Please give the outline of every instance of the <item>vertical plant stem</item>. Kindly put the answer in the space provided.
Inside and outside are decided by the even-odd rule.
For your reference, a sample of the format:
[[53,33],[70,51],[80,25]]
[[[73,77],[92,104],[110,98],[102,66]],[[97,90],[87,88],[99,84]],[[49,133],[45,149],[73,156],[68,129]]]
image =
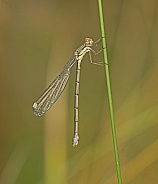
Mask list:
[[109,69],[107,53],[106,46],[106,42],[104,26],[103,12],[102,7],[102,1],[100,0],[98,0],[99,12],[100,19],[101,33],[102,37],[103,51],[104,60],[105,72],[106,82],[107,84],[108,98],[110,113],[111,123],[112,133],[113,139],[114,149],[116,164],[116,168],[117,174],[118,184],[122,184],[122,180],[121,173],[119,157],[118,147],[117,140],[115,124],[114,117],[113,105],[112,98],[111,87],[110,82],[110,78]]

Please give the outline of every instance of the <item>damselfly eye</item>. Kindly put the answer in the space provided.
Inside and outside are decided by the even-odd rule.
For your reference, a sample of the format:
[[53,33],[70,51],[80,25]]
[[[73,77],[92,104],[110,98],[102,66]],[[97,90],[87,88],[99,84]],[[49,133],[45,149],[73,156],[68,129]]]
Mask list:
[[90,45],[93,45],[94,43],[92,39],[90,41]]
[[88,46],[92,46],[93,44],[93,40],[90,38],[85,38],[85,44]]
[[85,42],[89,42],[90,38],[85,38]]

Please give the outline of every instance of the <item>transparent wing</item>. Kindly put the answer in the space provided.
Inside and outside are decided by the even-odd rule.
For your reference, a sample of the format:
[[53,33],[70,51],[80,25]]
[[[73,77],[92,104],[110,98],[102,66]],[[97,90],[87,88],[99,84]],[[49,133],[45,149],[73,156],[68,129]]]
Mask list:
[[44,92],[39,98],[33,105],[33,112],[36,116],[40,116],[44,114],[44,113],[50,109],[50,108],[56,101],[60,96],[63,91],[64,90],[69,78],[70,74],[70,69],[76,61],[73,57],[65,66],[63,70],[54,80]]

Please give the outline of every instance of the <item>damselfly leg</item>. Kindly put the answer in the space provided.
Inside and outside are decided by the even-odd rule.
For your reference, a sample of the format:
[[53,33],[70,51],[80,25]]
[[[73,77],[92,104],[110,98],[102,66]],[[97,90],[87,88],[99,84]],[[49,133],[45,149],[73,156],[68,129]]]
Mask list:
[[[103,66],[104,64],[104,62],[100,61],[95,62],[92,60],[92,56],[91,54],[92,52],[95,56],[96,55],[100,54],[103,50],[103,49],[98,50],[100,51],[95,51],[94,49],[90,48],[89,56],[91,64],[100,65],[98,66]],[[101,44],[102,38],[99,38],[98,40],[94,42],[94,46],[98,46],[99,44],[100,42]]]

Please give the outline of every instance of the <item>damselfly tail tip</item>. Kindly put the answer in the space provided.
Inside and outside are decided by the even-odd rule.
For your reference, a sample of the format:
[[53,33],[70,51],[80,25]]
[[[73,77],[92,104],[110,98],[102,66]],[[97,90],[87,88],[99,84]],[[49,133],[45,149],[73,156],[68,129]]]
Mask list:
[[72,144],[74,148],[75,147],[78,145],[79,141],[79,137],[76,133],[73,139],[73,140]]

